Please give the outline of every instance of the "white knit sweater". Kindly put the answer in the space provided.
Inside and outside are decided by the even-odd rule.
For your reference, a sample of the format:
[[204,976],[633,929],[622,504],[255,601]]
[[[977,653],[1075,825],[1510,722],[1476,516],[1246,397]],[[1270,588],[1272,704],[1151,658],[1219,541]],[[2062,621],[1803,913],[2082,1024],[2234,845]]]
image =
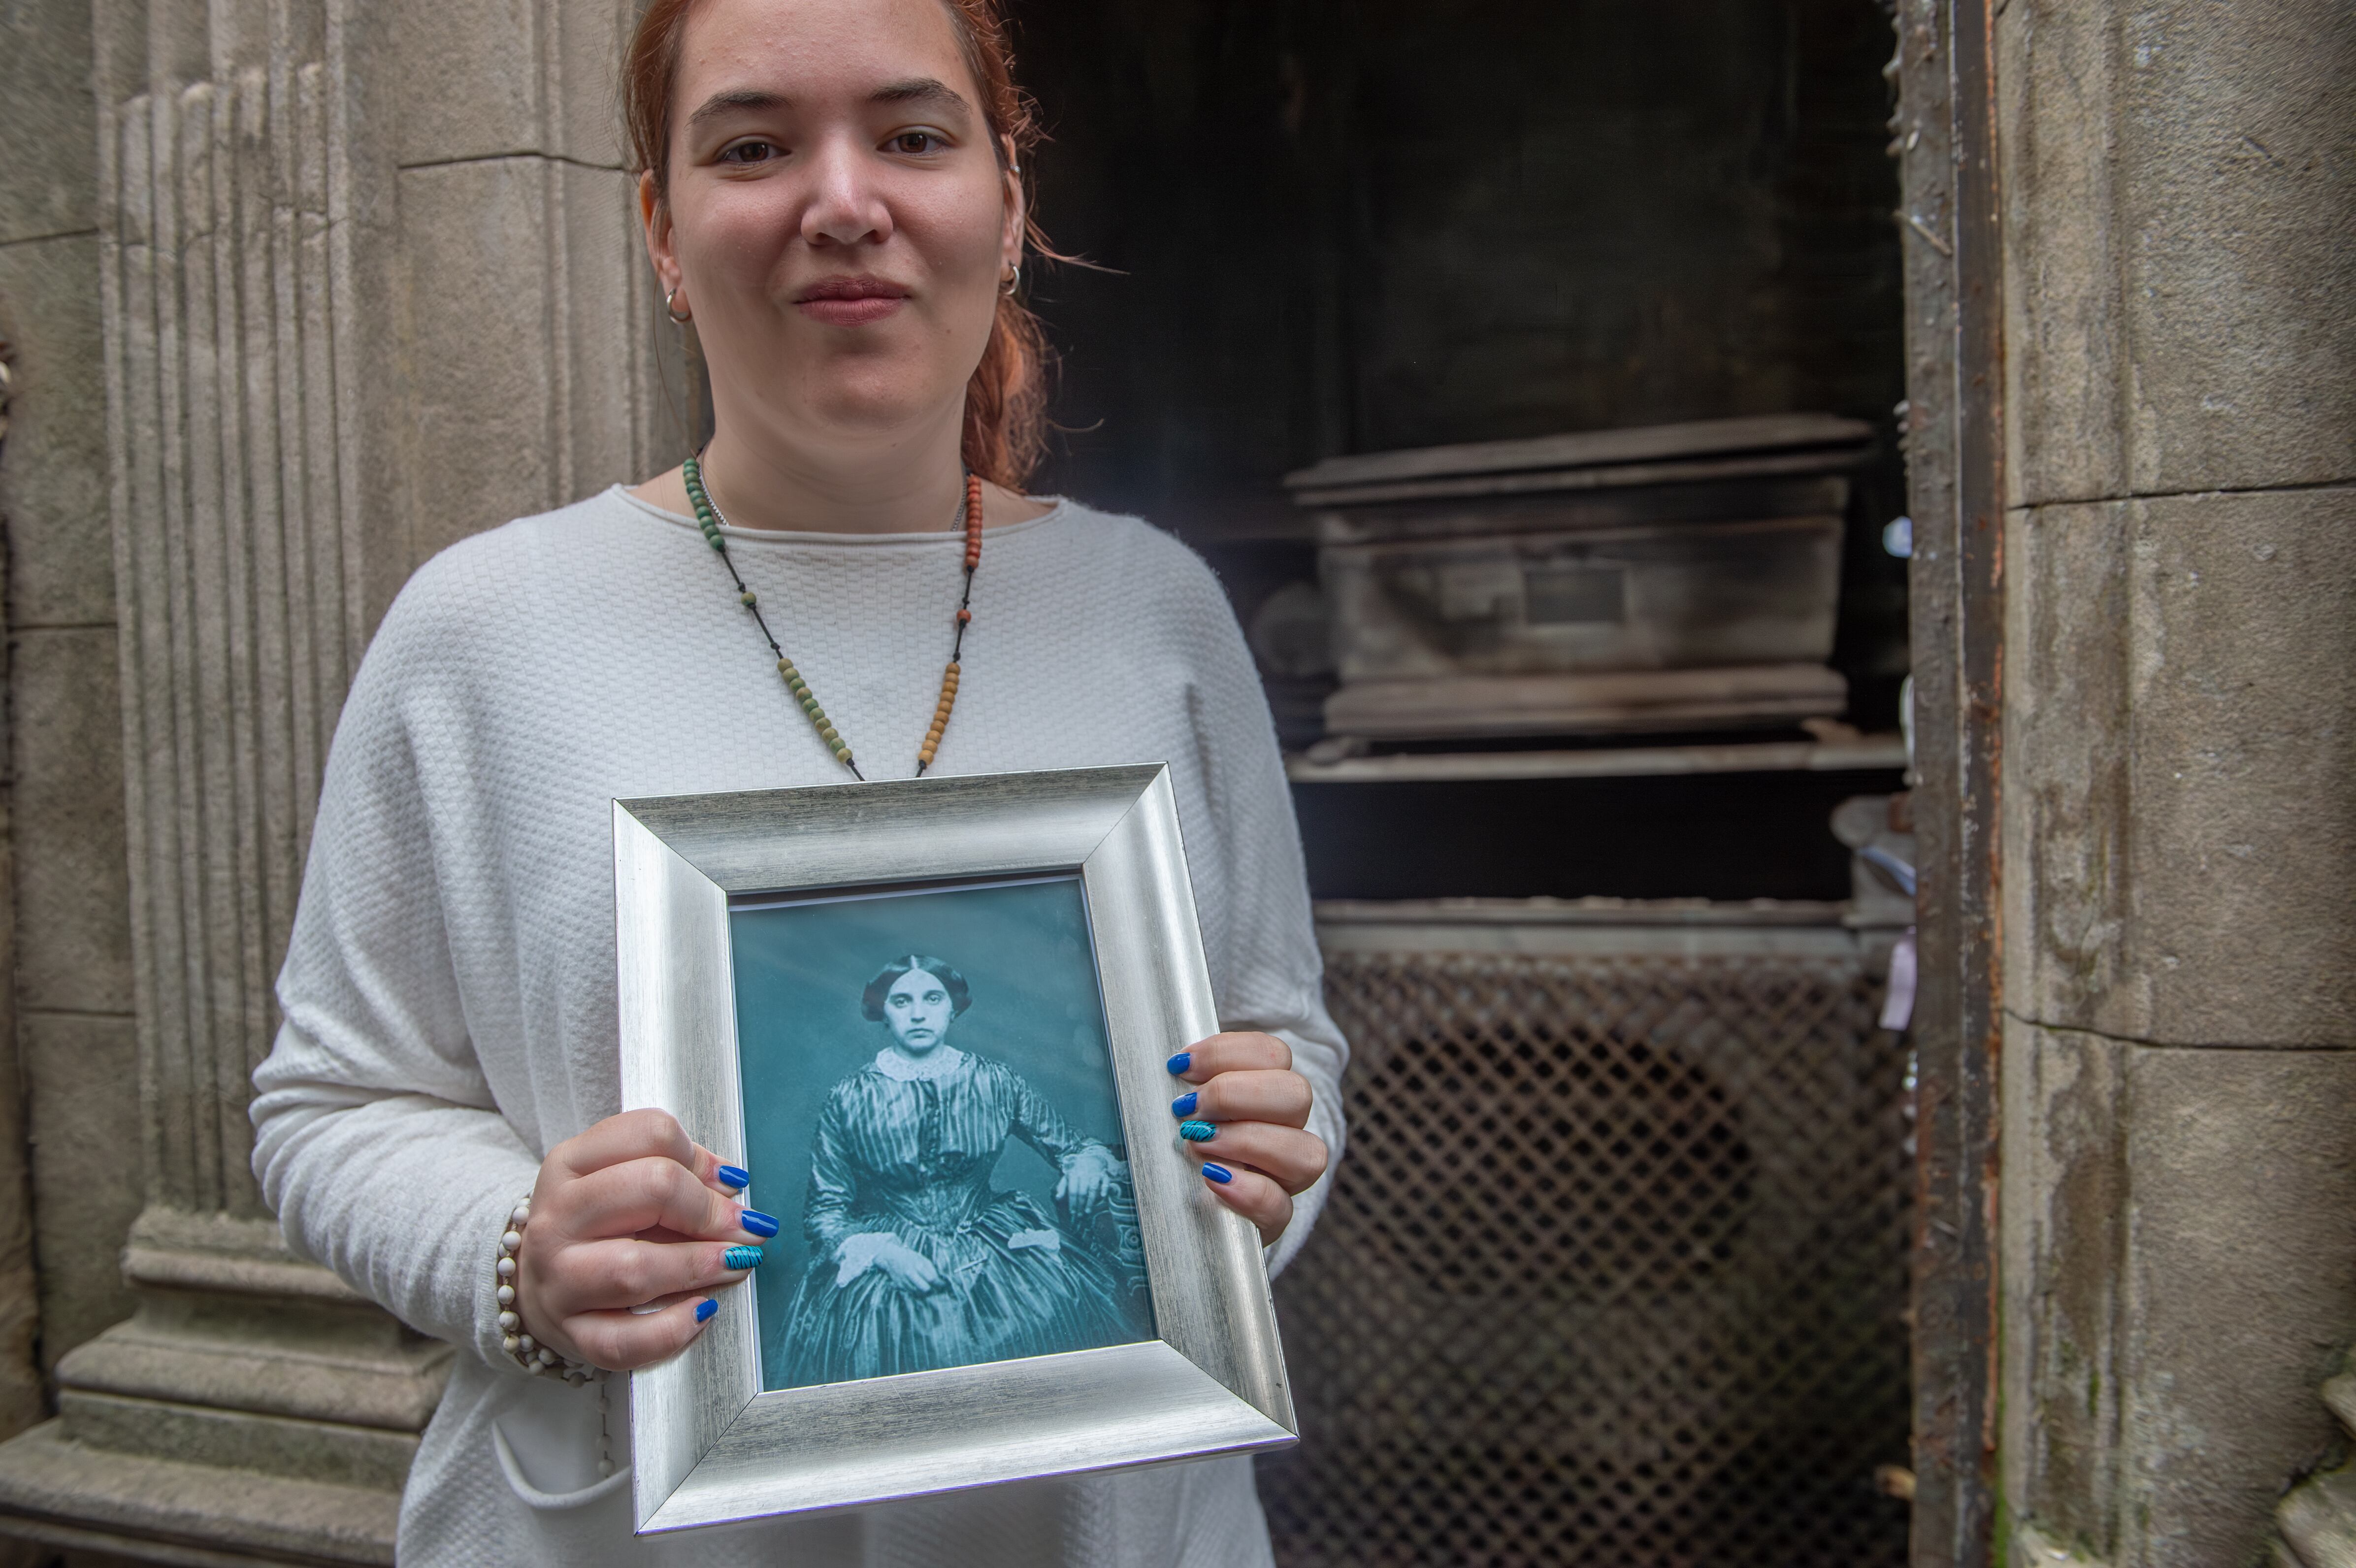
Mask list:
[[[1226,1568],[1269,1561],[1248,1463],[1240,1457],[1003,1488],[824,1519],[637,1541],[630,1534],[626,1471],[597,1482],[598,1392],[526,1378],[500,1355],[490,1283],[501,1216],[530,1186],[544,1151],[619,1108],[610,799],[840,782],[843,773],[780,686],[771,658],[693,523],[618,489],[468,539],[428,563],[401,593],[369,650],[338,725],[280,993],[285,1023],[257,1078],[255,1169],[293,1243],[414,1326],[460,1348],[447,1391],[413,1466],[401,1516],[401,1561],[416,1564],[633,1563]],[[1219,586],[1196,555],[1146,524],[1065,502],[1037,520],[990,531],[975,586],[962,691],[935,770],[960,774],[1165,760],[1171,767],[1221,1019],[1284,1035],[1319,1097],[1313,1126],[1339,1155],[1338,1083],[1346,1048],[1324,1011],[1295,824],[1256,672]],[[731,555],[871,778],[906,777],[933,707],[959,583],[959,535],[784,536],[731,530]],[[1323,1184],[1303,1197],[1271,1266],[1299,1249],[1323,1198]],[[790,1213],[794,1174],[755,1171],[755,1186]],[[612,1410],[617,1459],[626,1453],[626,1399]]]

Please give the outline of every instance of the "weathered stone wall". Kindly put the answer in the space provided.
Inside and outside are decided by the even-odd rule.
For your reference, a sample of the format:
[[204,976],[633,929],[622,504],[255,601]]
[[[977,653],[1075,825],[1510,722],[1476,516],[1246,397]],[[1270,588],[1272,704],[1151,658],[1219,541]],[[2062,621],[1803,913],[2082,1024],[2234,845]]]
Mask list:
[[[462,535],[667,466],[681,448],[684,364],[651,293],[615,134],[613,70],[630,0],[534,0],[512,6],[319,0],[23,0],[0,11],[0,333],[16,345],[20,398],[0,478],[7,521],[17,1029],[29,1090],[31,1245],[38,1264],[41,1353],[59,1417],[0,1445],[0,1533],[147,1556],[159,1538],[230,1554],[261,1550],[310,1561],[390,1562],[393,1500],[446,1357],[284,1248],[250,1176],[249,1079],[277,1024],[271,987],[293,911],[321,766],[349,678],[383,609],[420,561]],[[31,1315],[0,1315],[0,1435],[24,1421],[35,1369],[18,1350]],[[21,1262],[21,1182],[0,1158],[0,1307],[22,1306],[7,1271]]]
[[2020,1562],[2059,1550],[2126,1568],[2222,1568],[2259,1560],[2282,1489],[2329,1454],[2338,1431],[2317,1393],[2356,1331],[2356,13],[2334,0],[2244,5],[2013,2],[1997,12],[2008,494],[2004,552],[2003,1477]]
[[131,1310],[117,1258],[140,1202],[141,1144],[133,1004],[104,370],[100,314],[97,150],[91,8],[85,0],[43,0],[0,9],[0,139],[10,150],[0,168],[0,335],[14,346],[16,397],[0,482],[7,543],[8,741],[13,797],[8,843],[14,868],[16,1060],[31,1126],[27,1144],[41,1370]]

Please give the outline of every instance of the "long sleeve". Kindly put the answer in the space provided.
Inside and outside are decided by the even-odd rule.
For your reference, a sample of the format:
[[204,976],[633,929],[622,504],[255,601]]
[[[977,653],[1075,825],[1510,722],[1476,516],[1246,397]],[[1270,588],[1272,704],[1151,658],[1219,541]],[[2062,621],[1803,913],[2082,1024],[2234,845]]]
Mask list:
[[1223,592],[1206,569],[1199,569],[1192,595],[1174,594],[1170,607],[1193,655],[1194,680],[1187,699],[1204,812],[1199,820],[1182,810],[1182,822],[1223,1028],[1269,1032],[1286,1042],[1315,1096],[1308,1128],[1326,1143],[1330,1161],[1327,1175],[1296,1199],[1292,1222],[1267,1256],[1271,1275],[1288,1264],[1307,1240],[1328,1195],[1345,1144],[1341,1087],[1349,1047],[1323,1004],[1322,959],[1312,926],[1301,847],[1283,766],[1258,672]]
[[844,1148],[845,1092],[840,1087],[830,1097],[820,1115],[811,1154],[811,1165],[805,1202],[805,1233],[814,1255],[831,1255],[843,1240],[860,1230],[849,1215],[857,1184]]
[[397,604],[357,679],[335,739],[279,996],[284,1021],[272,1053],[256,1073],[254,1171],[290,1241],[415,1328],[501,1361],[491,1273],[503,1214],[530,1189],[540,1161],[497,1107],[477,1054],[452,963],[434,850],[436,825],[426,811],[403,706],[419,630]]
[[1075,1160],[1084,1157],[1108,1157],[1109,1153],[1103,1144],[1080,1133],[1023,1076],[995,1062],[988,1069],[1000,1081],[1012,1111],[1011,1131],[1055,1166],[1068,1173]]

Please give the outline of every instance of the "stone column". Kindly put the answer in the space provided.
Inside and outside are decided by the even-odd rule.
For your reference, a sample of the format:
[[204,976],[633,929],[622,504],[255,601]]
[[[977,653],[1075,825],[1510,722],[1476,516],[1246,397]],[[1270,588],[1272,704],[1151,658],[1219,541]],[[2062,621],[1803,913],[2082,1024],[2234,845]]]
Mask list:
[[122,1258],[136,1313],[59,1363],[59,1418],[0,1448],[0,1530],[173,1562],[184,1546],[306,1562],[389,1563],[396,1496],[449,1356],[286,1250],[250,1175],[249,1079],[278,1023],[271,989],[293,914],[321,769],[343,696],[371,628],[414,565],[458,536],[665,466],[678,453],[682,365],[654,306],[610,118],[623,0],[487,7],[458,0],[387,5],[359,0],[101,0],[91,8],[98,134],[95,202],[121,682],[145,1203]]
[[2319,1394],[2356,1324],[2356,14],[2338,0],[2218,5],[2200,0],[2013,0],[1996,19],[2007,307],[2003,887],[2003,1477],[2015,1561],[2201,1568],[2260,1559],[2284,1488],[2331,1452],[2338,1432]]

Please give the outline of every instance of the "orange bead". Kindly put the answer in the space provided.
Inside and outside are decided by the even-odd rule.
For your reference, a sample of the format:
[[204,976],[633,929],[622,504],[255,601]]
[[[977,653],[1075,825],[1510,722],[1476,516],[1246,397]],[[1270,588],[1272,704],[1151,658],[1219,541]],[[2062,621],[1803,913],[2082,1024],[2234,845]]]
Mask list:
[[959,625],[970,624],[972,618],[969,608],[960,607],[957,613],[957,619]]

